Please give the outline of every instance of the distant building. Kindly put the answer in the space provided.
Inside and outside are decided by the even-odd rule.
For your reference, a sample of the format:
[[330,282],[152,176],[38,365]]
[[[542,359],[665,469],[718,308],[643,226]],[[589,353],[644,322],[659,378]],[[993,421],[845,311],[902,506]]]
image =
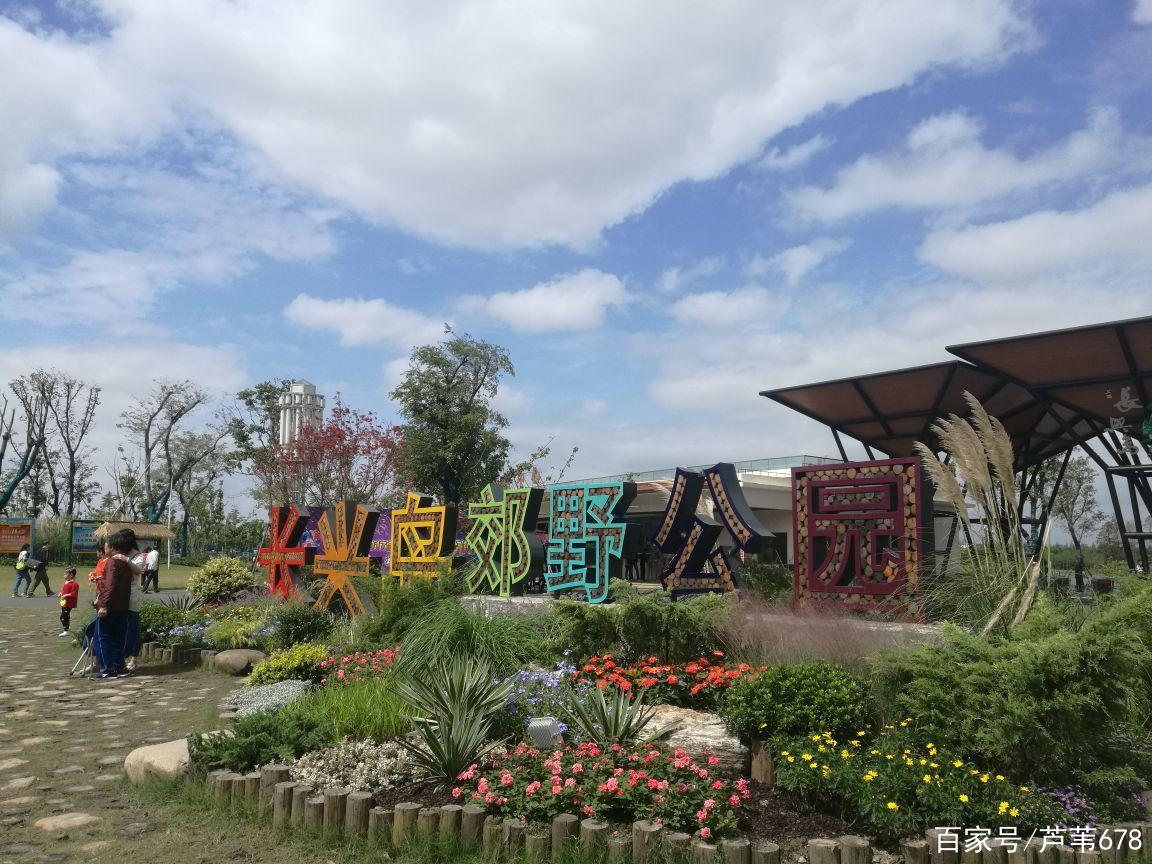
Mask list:
[[306,380],[292,381],[288,389],[279,398],[279,444],[284,445],[289,444],[298,437],[302,428],[307,425],[321,425],[326,398],[317,392],[315,386]]

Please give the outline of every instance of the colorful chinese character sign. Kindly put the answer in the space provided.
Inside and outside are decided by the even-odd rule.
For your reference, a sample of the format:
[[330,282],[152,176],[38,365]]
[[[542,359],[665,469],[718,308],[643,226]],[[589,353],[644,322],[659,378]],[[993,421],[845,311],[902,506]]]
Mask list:
[[481,492],[481,501],[468,504],[468,514],[472,525],[465,541],[477,559],[465,575],[469,591],[489,590],[501,596],[510,596],[513,588],[529,577],[540,577],[544,562],[543,545],[535,531],[543,496],[542,490],[529,487],[506,489],[492,483]]
[[314,573],[327,579],[315,603],[315,608],[329,608],[336,595],[340,596],[350,616],[355,617],[371,610],[372,599],[360,596],[351,580],[354,576],[368,576],[370,560],[368,554],[379,513],[350,501],[342,501],[336,507],[328,509],[318,520],[318,530],[322,540],[324,552],[314,559]]
[[636,485],[630,481],[604,484],[567,484],[550,487],[550,537],[547,550],[546,589],[551,592],[574,588],[583,588],[589,603],[602,603],[607,597],[610,579],[619,578],[626,525],[622,520],[636,493]]
[[454,505],[434,506],[431,496],[410,492],[403,508],[394,509],[391,514],[391,542],[390,573],[398,578],[403,586],[411,578],[435,578],[440,567],[451,560],[455,542],[457,511]]
[[866,610],[901,611],[914,618],[919,616],[921,536],[927,522],[923,515],[927,503],[921,493],[921,465],[916,457],[866,462],[792,468],[794,548],[795,562],[794,587],[797,606],[815,605]]
[[[660,575],[661,582],[674,598],[682,594],[733,590],[736,586],[733,563],[724,547],[733,545],[745,552],[754,552],[763,547],[772,536],[756,517],[745,499],[734,465],[720,462],[702,474],[678,469],[666,508],[652,541],[660,551],[673,557]],[[702,492],[708,490],[716,519],[700,514],[698,508]]]
[[301,545],[300,541],[305,528],[306,521],[295,506],[276,505],[271,508],[269,528],[269,546],[259,549],[258,564],[267,570],[267,584],[269,593],[286,600],[304,600],[306,593],[296,585],[300,567],[313,564],[315,550]]
[[391,516],[391,510],[382,510],[372,538],[369,557],[377,559],[382,573],[388,573],[390,566],[392,521]]

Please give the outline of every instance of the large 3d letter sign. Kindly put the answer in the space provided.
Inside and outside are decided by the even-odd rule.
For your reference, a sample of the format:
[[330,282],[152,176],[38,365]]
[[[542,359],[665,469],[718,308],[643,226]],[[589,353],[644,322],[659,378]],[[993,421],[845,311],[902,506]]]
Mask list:
[[455,505],[434,506],[430,496],[409,492],[404,508],[394,509],[391,513],[392,527],[391,536],[390,573],[398,578],[402,585],[412,578],[435,578],[444,562],[450,562],[454,550],[457,513]]
[[568,484],[550,487],[550,536],[547,553],[546,589],[551,592],[574,588],[583,588],[589,603],[601,603],[607,598],[610,579],[619,578],[626,526],[621,520],[636,494],[636,484],[628,482],[605,484]]
[[848,608],[903,611],[913,618],[919,615],[921,533],[927,528],[921,486],[921,466],[916,457],[866,462],[792,468],[796,604]]
[[314,574],[328,577],[315,603],[314,607],[327,609],[339,593],[350,616],[355,617],[371,610],[371,600],[360,596],[351,581],[352,577],[369,575],[369,553],[375,526],[380,514],[350,501],[342,501],[333,508],[327,509],[318,521],[318,530],[322,539],[324,553],[315,557]]
[[470,591],[490,590],[501,596],[510,596],[514,587],[529,577],[538,577],[543,569],[543,546],[535,531],[543,496],[542,490],[528,487],[505,489],[496,484],[491,484],[482,491],[481,501],[468,504],[468,512],[472,525],[465,541],[478,560],[465,576]]
[[286,600],[307,600],[306,593],[295,583],[300,567],[313,564],[315,549],[301,545],[301,537],[304,531],[306,521],[295,506],[276,505],[270,509],[269,546],[259,549],[258,564],[267,569],[267,584],[269,593]]
[[[660,551],[674,556],[659,576],[663,585],[675,597],[682,594],[733,590],[736,586],[733,563],[722,545],[714,549],[724,530],[738,548],[746,552],[756,552],[772,536],[754,515],[745,498],[734,465],[720,462],[702,474],[678,469],[666,508],[652,541]],[[700,514],[697,510],[701,495],[706,487],[720,521]]]

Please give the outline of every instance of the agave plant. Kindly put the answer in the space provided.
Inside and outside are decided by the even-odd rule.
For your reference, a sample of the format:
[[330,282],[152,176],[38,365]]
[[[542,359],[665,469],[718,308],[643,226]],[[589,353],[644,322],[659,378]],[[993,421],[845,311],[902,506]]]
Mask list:
[[643,690],[634,697],[622,689],[612,688],[612,694],[607,696],[599,687],[583,691],[573,689],[564,699],[564,708],[571,725],[583,740],[593,741],[604,746],[616,745],[631,746],[643,737],[654,741],[669,734],[677,727],[675,722],[648,732],[647,728],[655,716],[655,709],[645,705]]
[[416,741],[401,739],[399,743],[409,752],[413,761],[430,780],[447,784],[454,783],[459,774],[504,742],[488,740],[494,715],[506,705],[511,683],[494,679],[487,663],[471,658],[457,656],[421,671],[407,670],[396,683],[396,692],[409,705]]
[[194,612],[198,609],[200,604],[196,597],[187,592],[181,595],[169,596],[164,597],[162,602],[166,606],[182,613],[190,613]]

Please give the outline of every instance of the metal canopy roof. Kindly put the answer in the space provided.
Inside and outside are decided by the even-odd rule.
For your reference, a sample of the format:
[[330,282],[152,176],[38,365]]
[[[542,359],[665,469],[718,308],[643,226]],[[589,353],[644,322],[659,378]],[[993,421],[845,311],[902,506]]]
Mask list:
[[1129,427],[1141,425],[1152,388],[1152,317],[1140,318],[994,340],[950,346],[947,351],[1027,388],[1044,401],[1087,416],[1096,431],[1109,428],[1110,419],[1122,420]]
[[995,416],[1001,420],[1011,436],[1020,465],[1032,464],[1075,446],[1076,440],[1061,427],[1061,419],[1080,434],[1093,434],[1082,417],[1060,405],[1049,410],[1022,387],[996,374],[956,360],[929,365],[761,392],[765,396],[893,457],[914,455],[913,444],[919,440],[938,450],[939,445],[929,427],[939,416],[968,413],[962,394],[970,391]]
[[[1031,466],[1110,429],[1110,419],[1122,417],[1129,426],[1140,427],[1152,387],[1152,317],[1143,318],[952,346],[946,349],[963,360],[762,391],[764,395],[890,456],[911,456],[915,440],[940,449],[929,428],[936,418],[951,413],[966,414],[962,392],[972,392],[1011,434],[1019,467]],[[1131,407],[1124,411],[1126,387]]]

